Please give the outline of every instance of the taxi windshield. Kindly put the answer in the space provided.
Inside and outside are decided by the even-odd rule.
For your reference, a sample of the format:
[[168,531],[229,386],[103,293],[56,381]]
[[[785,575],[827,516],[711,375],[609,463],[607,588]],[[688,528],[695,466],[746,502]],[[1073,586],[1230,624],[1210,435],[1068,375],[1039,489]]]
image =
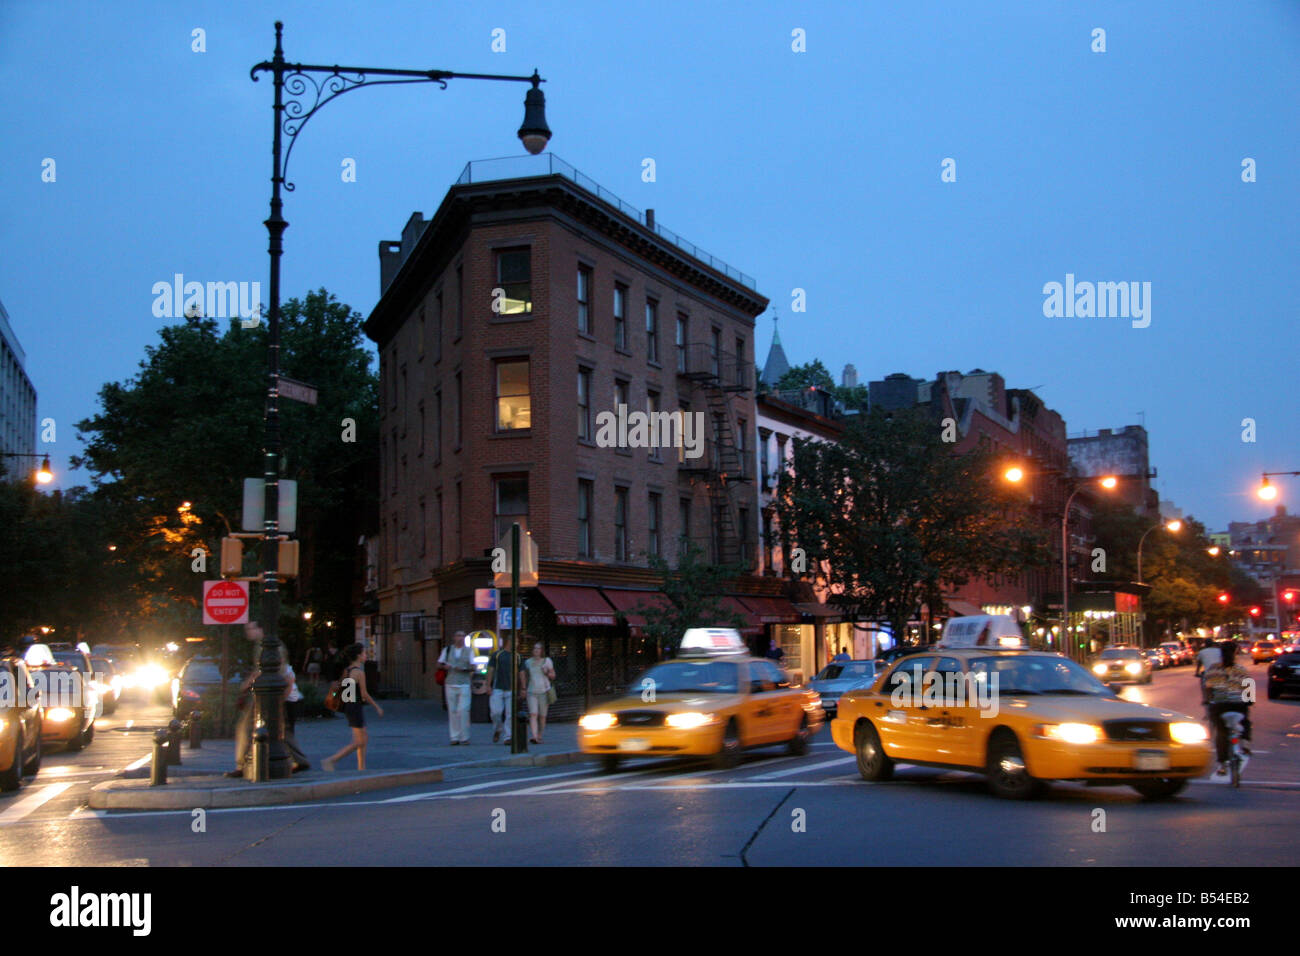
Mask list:
[[[644,672],[629,688],[629,693],[640,694],[645,687],[652,686],[657,693],[686,692],[715,693],[736,693],[738,688],[738,667],[735,662],[717,661],[690,661],[681,660],[660,664]],[[653,683],[647,686],[647,679]]]
[[971,674],[998,674],[997,693],[1002,694],[1047,694],[1112,696],[1111,690],[1079,664],[1062,657],[1021,657],[1003,656],[973,659],[970,663]]
[[814,679],[819,680],[849,679],[870,679],[875,677],[875,666],[873,662],[848,662],[846,663],[831,663],[827,665],[818,673]]

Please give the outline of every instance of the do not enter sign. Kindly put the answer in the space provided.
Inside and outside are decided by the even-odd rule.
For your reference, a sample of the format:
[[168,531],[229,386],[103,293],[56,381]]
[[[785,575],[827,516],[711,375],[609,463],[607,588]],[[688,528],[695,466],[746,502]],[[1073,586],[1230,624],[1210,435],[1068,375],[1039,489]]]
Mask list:
[[204,582],[203,600],[203,621],[204,625],[215,624],[243,624],[248,622],[249,600],[247,582],[218,580]]

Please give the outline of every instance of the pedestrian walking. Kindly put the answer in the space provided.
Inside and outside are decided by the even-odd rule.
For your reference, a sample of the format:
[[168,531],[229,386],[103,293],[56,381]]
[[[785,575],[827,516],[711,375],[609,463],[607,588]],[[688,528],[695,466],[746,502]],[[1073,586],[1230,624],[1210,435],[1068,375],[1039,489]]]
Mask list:
[[[260,672],[258,665],[261,653],[262,628],[255,622],[249,622],[245,627],[245,635],[253,644],[252,659],[248,675],[242,680],[237,693],[235,705],[238,713],[235,730],[235,768],[227,773],[228,777],[241,777],[245,775],[245,767],[251,755],[251,741],[254,723],[255,704],[252,698],[252,686]],[[221,693],[225,694],[224,675]]]
[[284,740],[293,762],[292,773],[310,770],[310,762],[296,742],[295,729],[297,721],[301,718],[304,708],[303,695],[298,687],[294,670],[288,662],[287,655],[282,658],[281,674],[286,683],[284,702]]
[[765,654],[766,658],[774,661],[779,664],[783,661],[784,655],[784,651],[779,645],[776,639],[772,638],[769,643],[769,648]]
[[512,740],[515,708],[511,704],[512,681],[513,669],[518,671],[509,636],[502,636],[500,649],[490,657],[488,671],[488,684],[492,691],[489,703],[491,718],[494,726],[493,743],[501,742],[504,723],[504,743],[509,744]]
[[339,658],[342,664],[343,698],[343,712],[347,718],[352,735],[352,741],[336,753],[321,762],[325,771],[334,771],[336,762],[352,752],[356,751],[359,771],[365,771],[365,759],[368,736],[365,726],[363,707],[367,703],[374,707],[378,716],[383,718],[383,709],[370,696],[366,686],[364,666],[367,653],[362,643],[355,643],[344,649]]
[[845,647],[841,646],[839,651],[832,659],[833,662],[849,662],[851,659]]
[[552,660],[548,657],[544,657],[544,648],[541,642],[533,644],[532,655],[526,662],[527,682],[526,687],[528,700],[531,742],[542,744],[549,704],[554,697],[553,684],[556,676]]
[[322,667],[322,673],[326,682],[332,682],[340,679],[341,662],[339,652],[334,642],[330,640],[327,644]]
[[466,633],[458,630],[453,636],[451,645],[443,650],[438,662],[448,670],[444,685],[449,715],[448,722],[450,745],[454,746],[470,743],[470,708],[474,667],[473,652],[465,643]]
[[312,646],[306,653],[304,661],[304,671],[310,681],[315,682],[319,682],[322,669],[323,655],[320,647]]

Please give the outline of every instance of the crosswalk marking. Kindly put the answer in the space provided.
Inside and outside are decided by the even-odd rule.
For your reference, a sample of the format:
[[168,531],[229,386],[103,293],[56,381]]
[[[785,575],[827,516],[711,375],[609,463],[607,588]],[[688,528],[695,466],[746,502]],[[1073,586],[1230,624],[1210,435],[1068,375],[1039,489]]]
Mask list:
[[73,784],[68,782],[45,785],[34,790],[0,813],[0,826],[12,824],[20,821],[47,802],[70,788]]
[[775,779],[808,772],[833,766],[838,766],[854,759],[848,755],[818,763],[802,766],[793,767],[774,772],[766,772],[755,775],[752,780],[762,780]]

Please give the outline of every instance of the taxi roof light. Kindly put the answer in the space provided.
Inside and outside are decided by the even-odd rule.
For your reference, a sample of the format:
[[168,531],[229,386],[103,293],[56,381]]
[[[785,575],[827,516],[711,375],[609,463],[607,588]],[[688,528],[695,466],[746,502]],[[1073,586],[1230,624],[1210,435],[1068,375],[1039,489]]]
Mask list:
[[680,645],[680,650],[683,655],[706,655],[747,654],[748,650],[738,631],[731,628],[692,628],[686,630]]
[[936,647],[947,648],[997,647],[1002,648],[1028,649],[1020,627],[1010,615],[998,615],[982,614],[956,617],[948,619],[942,638]]

